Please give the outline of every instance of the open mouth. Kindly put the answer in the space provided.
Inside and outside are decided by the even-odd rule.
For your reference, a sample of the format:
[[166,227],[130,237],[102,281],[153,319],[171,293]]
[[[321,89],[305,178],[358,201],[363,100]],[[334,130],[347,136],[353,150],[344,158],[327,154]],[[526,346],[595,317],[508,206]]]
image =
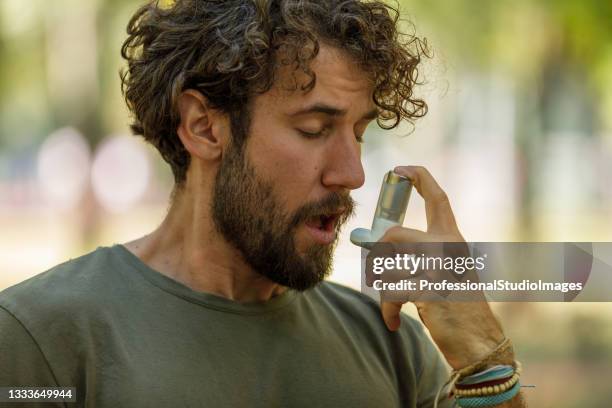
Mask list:
[[341,213],[334,213],[332,214],[324,214],[312,217],[305,223],[310,227],[319,229],[319,230],[327,232],[331,232],[335,230],[336,223],[339,218]]
[[337,225],[342,215],[345,211],[343,208],[335,211],[329,211],[322,214],[315,215],[306,220],[305,225],[316,243],[323,245],[327,245],[331,244],[336,240],[337,234]]

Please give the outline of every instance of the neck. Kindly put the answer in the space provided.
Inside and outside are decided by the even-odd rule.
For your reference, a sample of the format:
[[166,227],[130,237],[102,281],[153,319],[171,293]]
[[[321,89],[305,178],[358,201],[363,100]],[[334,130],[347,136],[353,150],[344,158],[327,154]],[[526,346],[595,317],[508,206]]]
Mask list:
[[124,246],[150,267],[171,278],[178,281],[196,291],[211,293],[237,302],[263,302],[283,292],[286,288],[273,282],[255,271],[245,262],[240,252],[226,241],[215,229],[210,211],[210,201],[211,195],[186,187],[177,194],[165,219],[157,229],[144,237],[128,243]]

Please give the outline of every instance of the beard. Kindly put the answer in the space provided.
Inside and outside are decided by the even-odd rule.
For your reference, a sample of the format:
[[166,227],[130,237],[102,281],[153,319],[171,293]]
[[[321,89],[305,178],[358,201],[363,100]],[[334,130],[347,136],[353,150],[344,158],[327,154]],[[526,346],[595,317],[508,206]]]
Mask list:
[[[287,212],[274,193],[273,183],[259,178],[255,170],[246,157],[244,146],[235,147],[233,142],[222,160],[215,181],[212,205],[212,217],[217,231],[232,245],[239,250],[246,262],[258,273],[283,286],[301,291],[311,288],[326,278],[330,272],[339,230],[354,213],[354,202],[348,194],[332,192],[322,200],[304,205],[292,213]],[[330,245],[312,244],[302,256],[297,251],[295,244],[295,236],[298,227],[308,220],[326,213],[332,213],[341,208],[345,210],[335,223],[336,240]]]

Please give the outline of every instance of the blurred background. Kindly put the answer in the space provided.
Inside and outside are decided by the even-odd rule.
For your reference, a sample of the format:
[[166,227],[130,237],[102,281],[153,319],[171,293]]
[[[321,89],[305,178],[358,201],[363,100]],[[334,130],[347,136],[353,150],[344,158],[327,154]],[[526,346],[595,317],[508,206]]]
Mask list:
[[[469,241],[612,241],[612,2],[601,0],[429,0],[401,0],[402,14],[414,24],[404,28],[427,38],[434,57],[424,62],[421,95],[428,101],[430,113],[413,128],[405,125],[390,133],[371,126],[362,152],[367,181],[353,196],[361,206],[341,237],[331,279],[359,289],[360,251],[347,240],[351,228],[370,225],[383,173],[399,164],[425,165],[449,194],[462,234]],[[129,135],[127,111],[121,95],[118,71],[123,66],[119,54],[127,22],[140,2],[129,0],[0,0],[0,290],[93,249],[137,238],[156,228],[165,214],[172,185],[171,171],[141,139]],[[612,305],[604,303],[493,304],[526,367],[523,383],[537,385],[524,391],[532,407],[610,407],[612,399]],[[423,201],[414,194],[406,218],[407,226],[425,229]]]

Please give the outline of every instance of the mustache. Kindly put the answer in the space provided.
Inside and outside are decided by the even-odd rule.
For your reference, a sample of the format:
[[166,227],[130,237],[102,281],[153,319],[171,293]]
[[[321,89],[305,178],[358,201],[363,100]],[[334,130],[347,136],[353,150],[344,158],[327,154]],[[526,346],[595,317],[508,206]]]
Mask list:
[[324,198],[316,202],[306,204],[296,211],[290,223],[292,229],[309,219],[323,214],[336,213],[343,209],[343,211],[336,224],[340,226],[343,224],[354,215],[356,203],[348,193],[345,194],[337,192],[333,192]]

